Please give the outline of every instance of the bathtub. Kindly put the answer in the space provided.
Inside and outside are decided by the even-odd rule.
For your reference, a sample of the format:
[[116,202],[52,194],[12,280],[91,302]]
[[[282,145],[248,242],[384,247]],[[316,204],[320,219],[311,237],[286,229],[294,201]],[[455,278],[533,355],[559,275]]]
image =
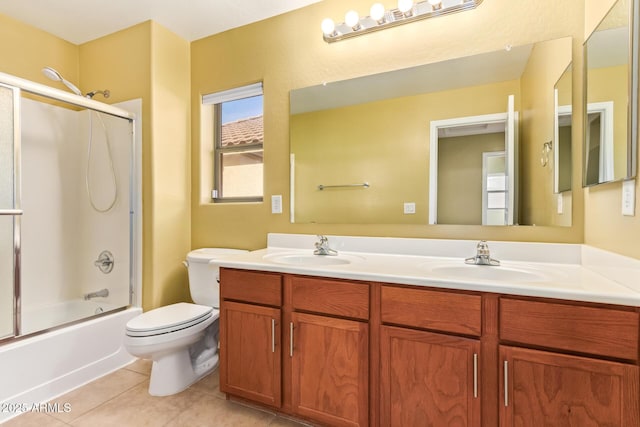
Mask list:
[[111,311],[118,308],[116,305],[96,300],[73,300],[55,304],[42,305],[37,307],[22,309],[22,325],[21,332],[23,336],[35,332],[50,329],[57,326],[89,318],[95,315]]
[[[47,401],[131,363],[135,358],[126,352],[122,344],[126,322],[141,313],[141,309],[137,307],[115,312],[45,333],[0,346],[0,423],[19,414],[14,410],[22,405],[28,407],[33,404]],[[94,301],[80,301],[76,304],[71,305],[85,305],[95,310]]]

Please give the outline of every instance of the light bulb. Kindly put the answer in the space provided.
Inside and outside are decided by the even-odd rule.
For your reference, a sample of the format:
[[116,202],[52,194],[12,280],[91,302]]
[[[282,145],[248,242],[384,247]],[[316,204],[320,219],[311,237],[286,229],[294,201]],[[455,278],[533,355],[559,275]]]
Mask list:
[[357,12],[353,10],[351,10],[346,13],[345,18],[345,22],[347,25],[355,30],[359,29],[359,16]]
[[378,22],[383,21],[384,21],[385,10],[384,6],[380,3],[375,3],[371,6],[370,10],[370,14],[371,18]]
[[442,8],[442,0],[428,0],[428,1],[431,6],[433,10],[438,10]]
[[322,21],[321,26],[322,30],[325,35],[330,35],[334,34],[335,30],[335,24],[333,20],[329,18],[327,18]]
[[413,7],[413,0],[398,0],[398,7],[399,11],[405,14],[408,12],[410,12]]

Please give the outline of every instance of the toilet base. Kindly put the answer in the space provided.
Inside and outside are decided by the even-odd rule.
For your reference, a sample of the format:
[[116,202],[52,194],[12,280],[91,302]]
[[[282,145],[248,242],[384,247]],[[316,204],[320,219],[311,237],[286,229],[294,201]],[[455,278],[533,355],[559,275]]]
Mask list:
[[194,367],[192,364],[188,348],[184,350],[165,355],[153,361],[148,392],[153,396],[166,396],[176,394],[184,390],[213,371],[217,367],[218,361],[218,353]]

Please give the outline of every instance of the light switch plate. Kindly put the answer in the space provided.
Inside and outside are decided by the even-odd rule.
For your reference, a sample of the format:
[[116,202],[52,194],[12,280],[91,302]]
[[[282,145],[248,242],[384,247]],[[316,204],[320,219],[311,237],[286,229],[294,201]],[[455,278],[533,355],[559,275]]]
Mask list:
[[281,214],[282,212],[282,196],[280,195],[272,195],[271,198],[271,210],[272,214]]
[[635,216],[635,179],[627,180],[622,182],[622,215],[629,216]]

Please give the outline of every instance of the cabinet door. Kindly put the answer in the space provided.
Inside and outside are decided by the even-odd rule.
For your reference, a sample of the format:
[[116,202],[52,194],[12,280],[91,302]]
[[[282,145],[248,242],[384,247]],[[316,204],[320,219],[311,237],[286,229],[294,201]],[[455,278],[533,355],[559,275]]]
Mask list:
[[280,320],[281,316],[280,309],[224,301],[222,305],[220,332],[220,352],[221,358],[220,383],[221,391],[276,407],[281,406],[281,345],[280,341],[281,331]]
[[637,427],[640,423],[638,401],[638,367],[620,363],[505,346],[500,346],[500,356],[504,366],[501,370],[501,426],[520,426],[524,427],[555,426],[579,427],[590,426],[604,426]]
[[387,326],[381,326],[381,380],[380,410],[381,426],[480,426],[480,410],[478,366],[478,357],[480,344],[478,340]]
[[290,354],[292,371],[291,376],[291,386],[293,410],[298,414],[332,426],[366,426],[368,422],[368,324],[361,322],[293,312],[291,316]]

